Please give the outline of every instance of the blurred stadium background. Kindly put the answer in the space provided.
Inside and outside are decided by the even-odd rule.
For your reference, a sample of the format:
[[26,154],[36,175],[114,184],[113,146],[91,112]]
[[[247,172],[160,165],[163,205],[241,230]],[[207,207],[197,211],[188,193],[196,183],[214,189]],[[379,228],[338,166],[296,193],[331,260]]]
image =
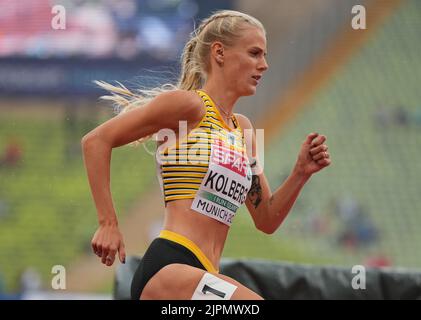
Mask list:
[[[245,257],[322,265],[420,268],[421,180],[420,144],[421,130],[421,66],[420,62],[421,2],[417,0],[282,0],[257,1],[147,0],[38,0],[0,1],[0,299],[33,298],[111,298],[114,269],[103,267],[91,253],[90,241],[97,225],[95,208],[91,198],[81,156],[80,139],[88,131],[115,114],[112,107],[97,100],[103,92],[93,85],[92,80],[119,81],[132,88],[174,81],[177,75],[179,54],[195,23],[216,9],[237,9],[254,15],[265,24],[268,34],[268,58],[270,67],[255,97],[242,99],[236,110],[249,116],[258,128],[265,128],[265,171],[273,189],[290,173],[301,143],[308,132],[316,131],[327,135],[333,162],[331,167],[311,179],[304,189],[287,220],[274,235],[268,236],[256,231],[245,209],[237,216],[226,245],[224,257]],[[162,224],[162,205],[153,160],[147,146],[134,148],[127,146],[114,150],[112,162],[112,191],[129,254],[141,254]],[[351,27],[352,7],[359,4],[367,9],[367,30],[355,30]],[[66,290],[58,292],[51,289],[53,265],[63,265],[66,269]],[[53,30],[51,25],[53,5],[62,5],[66,10],[66,30]]]

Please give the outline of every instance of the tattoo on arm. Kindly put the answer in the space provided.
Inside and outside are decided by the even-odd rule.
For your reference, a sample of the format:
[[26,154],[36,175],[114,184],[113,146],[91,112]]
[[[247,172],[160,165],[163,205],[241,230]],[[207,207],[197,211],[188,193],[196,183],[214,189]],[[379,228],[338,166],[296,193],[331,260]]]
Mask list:
[[250,167],[253,168],[257,165],[257,159],[253,158],[252,157],[252,161],[250,163]]
[[248,194],[248,197],[255,208],[257,208],[262,200],[262,189],[260,183],[260,179],[257,175],[253,175],[252,178],[252,182],[250,190]]

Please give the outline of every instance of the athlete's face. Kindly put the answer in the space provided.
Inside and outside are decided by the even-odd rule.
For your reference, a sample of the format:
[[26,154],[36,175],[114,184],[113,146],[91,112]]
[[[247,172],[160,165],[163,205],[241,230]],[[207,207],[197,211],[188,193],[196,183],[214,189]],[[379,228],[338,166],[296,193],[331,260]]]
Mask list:
[[247,26],[244,30],[242,36],[236,40],[232,46],[224,48],[224,76],[229,86],[233,86],[230,89],[237,91],[240,96],[245,96],[252,95],[256,92],[256,88],[264,72],[268,69],[268,65],[266,61],[266,38],[264,32],[259,28],[251,26]]

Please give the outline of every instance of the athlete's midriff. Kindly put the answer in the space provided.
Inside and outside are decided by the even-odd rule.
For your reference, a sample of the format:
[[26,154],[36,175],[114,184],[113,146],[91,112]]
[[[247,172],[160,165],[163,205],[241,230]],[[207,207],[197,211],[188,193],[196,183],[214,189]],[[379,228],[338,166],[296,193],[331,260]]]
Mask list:
[[215,268],[219,269],[220,260],[229,228],[229,226],[207,216],[199,214],[190,208],[193,200],[189,199],[185,199],[181,200],[178,200],[167,203],[165,216],[164,229],[175,232],[187,238],[195,243],[203,252],[212,263]]

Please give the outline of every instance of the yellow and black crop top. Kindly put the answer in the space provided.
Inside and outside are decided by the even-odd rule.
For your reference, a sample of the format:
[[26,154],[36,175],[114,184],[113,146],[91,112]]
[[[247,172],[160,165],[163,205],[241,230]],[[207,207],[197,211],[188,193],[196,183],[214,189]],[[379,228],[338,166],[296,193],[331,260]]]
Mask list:
[[179,141],[175,144],[157,151],[157,164],[159,181],[163,192],[165,203],[175,200],[182,199],[193,199],[195,196],[208,170],[212,144],[221,142],[237,152],[245,154],[245,141],[242,130],[237,120],[233,114],[232,118],[235,128],[230,128],[224,121],[219,111],[209,96],[203,91],[197,90],[197,92],[202,99],[206,109],[206,113],[198,125],[185,137],[180,137]]

